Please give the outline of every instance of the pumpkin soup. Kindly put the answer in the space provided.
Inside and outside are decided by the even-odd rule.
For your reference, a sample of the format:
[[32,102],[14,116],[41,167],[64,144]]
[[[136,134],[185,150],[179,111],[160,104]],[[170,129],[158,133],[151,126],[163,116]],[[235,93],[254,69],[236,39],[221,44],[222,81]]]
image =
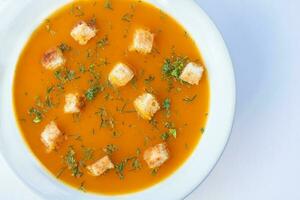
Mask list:
[[30,149],[47,170],[59,180],[83,191],[113,195],[134,192],[147,188],[163,180],[180,167],[191,154],[198,143],[204,131],[209,105],[209,87],[207,75],[199,50],[192,39],[182,26],[164,12],[143,1],[137,0],[78,0],[68,4],[50,16],[36,29],[23,49],[16,67],[14,83],[14,101],[16,117],[23,136]]

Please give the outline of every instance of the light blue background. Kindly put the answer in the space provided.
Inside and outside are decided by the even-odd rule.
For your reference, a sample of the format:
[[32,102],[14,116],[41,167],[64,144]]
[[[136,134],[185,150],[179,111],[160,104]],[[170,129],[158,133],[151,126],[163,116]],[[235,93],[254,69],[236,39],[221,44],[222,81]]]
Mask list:
[[[232,57],[236,73],[237,87],[237,109],[235,122],[231,138],[223,155],[215,169],[202,185],[189,196],[187,200],[251,200],[255,199],[264,200],[300,200],[300,194],[300,116],[300,4],[300,0],[196,0],[200,5],[216,23],[224,37]],[[38,200],[39,198],[23,185],[11,172],[0,156],[0,199],[21,200]],[[8,0],[0,0],[0,7],[3,2]],[[16,4],[20,0],[15,0]]]

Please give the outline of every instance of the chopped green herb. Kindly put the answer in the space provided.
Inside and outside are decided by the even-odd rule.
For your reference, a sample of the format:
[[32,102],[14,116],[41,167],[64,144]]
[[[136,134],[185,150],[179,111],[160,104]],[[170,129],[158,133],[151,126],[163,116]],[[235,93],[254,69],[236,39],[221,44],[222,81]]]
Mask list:
[[80,177],[84,174],[80,171],[79,165],[75,157],[75,152],[72,146],[69,146],[66,154],[63,158],[65,163],[66,163],[68,167],[71,171],[72,176],[76,177]]
[[91,64],[89,67],[89,71],[92,76],[95,80],[92,80],[95,81],[96,80],[97,82],[100,78],[100,74],[96,71],[95,66],[95,64]]
[[177,136],[177,130],[173,128],[171,128],[167,131],[169,132],[166,132],[161,135],[161,139],[165,141],[169,139],[170,136],[173,136],[175,139]]
[[29,115],[33,118],[32,120],[35,124],[36,122],[36,124],[41,122],[43,118],[43,112],[37,108],[32,107],[32,108],[29,109]]
[[85,182],[84,181],[82,182],[81,183],[78,189],[83,192],[86,192],[85,185],[84,187]]
[[108,9],[113,10],[112,4],[110,0],[105,0],[104,4],[104,8]]
[[169,134],[173,136],[175,139],[177,137],[177,133],[176,129],[169,129]]
[[137,148],[136,153],[136,154],[138,157],[141,153],[141,149],[139,148]]
[[98,94],[104,90],[103,86],[102,86],[99,84],[95,84],[93,85],[85,92],[85,96],[88,101],[91,101],[95,99]]
[[85,66],[84,65],[80,65],[79,70],[81,73],[85,73],[87,71]]
[[107,146],[103,148],[103,151],[108,155],[112,155],[116,150],[117,152],[118,148],[116,145],[112,144],[108,144]]
[[109,116],[108,115],[105,109],[106,108],[99,108],[97,112],[95,114],[99,115],[100,117],[100,128],[104,128],[109,127],[114,130],[114,134],[116,131],[114,129],[115,127],[115,123],[113,118]]
[[109,44],[109,40],[107,35],[105,35],[105,37],[101,39],[97,42],[97,46],[100,48],[102,48],[102,49]]
[[165,141],[169,138],[169,136],[168,132],[166,132],[161,135],[161,139]]
[[132,169],[135,170],[141,169],[142,166],[141,163],[138,158],[136,158],[136,157],[132,159]]
[[123,160],[119,163],[115,165],[115,170],[117,174],[121,180],[124,179],[124,170],[127,163],[127,159],[126,159],[124,160]]
[[71,49],[71,47],[65,43],[61,43],[58,47],[62,52],[70,51]]
[[195,95],[191,97],[187,97],[183,98],[183,102],[184,101],[187,103],[192,103],[197,97],[197,95]]
[[202,134],[206,131],[205,130],[204,128],[200,128],[202,129],[200,130]]
[[169,117],[171,113],[171,109],[170,111],[171,106],[171,102],[170,98],[166,98],[163,102],[163,107],[166,111],[167,117]]
[[133,110],[125,110],[128,103],[126,102],[125,102],[120,110],[117,106],[117,112],[124,113],[133,113],[137,111]]
[[174,123],[172,122],[165,122],[164,126],[169,129],[171,129],[175,127]]
[[99,61],[99,66],[107,66],[109,63],[107,59],[108,58],[101,58],[99,59],[100,63]]
[[152,176],[156,176],[158,172],[158,169],[160,168],[155,168],[151,170],[151,174]]
[[76,78],[75,75],[75,71],[67,69],[68,68],[65,68],[57,70],[54,72],[54,75],[56,78],[57,79],[63,84]]
[[75,5],[73,4],[70,11],[71,14],[77,17],[80,17],[84,15],[84,12],[82,11],[81,6],[77,5]]
[[133,17],[133,14],[131,13],[127,13],[122,16],[122,20],[126,22],[131,22]]
[[179,77],[183,69],[187,63],[189,58],[180,56],[173,55],[171,58],[167,58],[164,63],[162,67],[162,70],[163,74],[166,78],[170,78],[173,77],[177,79],[179,79]]
[[155,80],[155,77],[153,75],[149,75],[149,77],[144,80],[144,83],[148,85]]
[[47,95],[45,101],[45,106],[49,108],[52,108],[54,105],[50,97],[50,96]]
[[137,78],[135,77],[134,76],[130,83],[133,88],[136,89],[137,89]]
[[111,97],[109,93],[107,93],[104,95],[104,99],[107,101],[111,100]]
[[86,147],[82,146],[83,158],[83,160],[84,162],[92,159],[93,158],[94,150],[91,148]]
[[97,20],[94,14],[91,20],[90,18],[90,20],[86,23],[91,26],[96,26]]
[[67,168],[68,167],[63,166],[65,167],[60,168],[56,175],[56,178],[60,178],[60,177]]
[[153,128],[158,129],[158,121],[156,119],[152,118],[149,122],[152,126]]

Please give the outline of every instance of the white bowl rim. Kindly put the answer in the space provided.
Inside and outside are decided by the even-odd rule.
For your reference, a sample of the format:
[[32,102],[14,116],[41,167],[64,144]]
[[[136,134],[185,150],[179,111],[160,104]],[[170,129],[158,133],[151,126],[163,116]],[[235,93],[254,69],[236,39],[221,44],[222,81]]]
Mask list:
[[[234,73],[232,63],[224,41],[218,30],[210,19],[200,7],[193,0],[145,0],[158,7],[172,16],[184,26],[193,38],[200,49],[208,71],[211,95],[210,112],[205,133],[201,141],[186,163],[172,175],[162,182],[147,189],[136,193],[114,196],[87,194],[81,193],[68,187],[51,177],[40,168],[40,164],[32,157],[30,152],[24,144],[15,124],[10,120],[14,120],[13,113],[8,114],[8,117],[4,117],[4,113],[7,114],[12,110],[12,97],[4,94],[11,93],[11,85],[13,78],[14,67],[7,69],[0,68],[0,86],[3,92],[0,95],[2,112],[0,115],[3,120],[0,123],[0,151],[11,168],[23,182],[38,194],[43,197],[55,197],[54,199],[132,199],[152,199],[157,198],[166,199],[180,199],[185,197],[193,191],[209,174],[216,164],[225,148],[230,135],[234,117],[235,109],[235,94],[236,96]],[[15,66],[19,54],[31,33],[40,23],[44,19],[55,10],[69,0],[46,0],[38,3],[33,0],[28,0],[19,4],[19,6],[13,6],[14,1],[7,5],[7,8],[12,10],[10,20],[3,20],[3,23],[7,29],[0,29],[2,34],[10,30],[24,30],[24,33],[16,32],[21,37],[16,42],[11,54],[6,55],[4,52],[0,52],[0,64],[7,66]],[[26,151],[23,156],[29,156],[29,159],[21,159],[17,162],[15,158],[10,158],[7,154],[13,154],[13,150],[10,146],[10,138],[5,135],[4,130],[9,130],[15,138],[17,144],[23,144],[21,148]],[[22,160],[28,161],[32,165],[28,167],[29,172],[32,169],[37,171],[35,183],[46,181],[48,185],[44,189],[32,183],[28,178],[29,175],[23,174],[17,166],[22,163]],[[24,16],[24,21],[12,23],[12,20],[24,15],[25,12],[34,14],[38,13],[39,18],[32,15]],[[5,37],[0,34],[0,41],[9,48],[11,42],[3,41]],[[39,12],[33,9],[24,11],[25,8],[41,8]],[[176,184],[182,180],[185,184]],[[19,27],[12,27],[18,23]],[[222,103],[220,102],[219,97],[222,97]],[[201,164],[199,169],[197,164]]]

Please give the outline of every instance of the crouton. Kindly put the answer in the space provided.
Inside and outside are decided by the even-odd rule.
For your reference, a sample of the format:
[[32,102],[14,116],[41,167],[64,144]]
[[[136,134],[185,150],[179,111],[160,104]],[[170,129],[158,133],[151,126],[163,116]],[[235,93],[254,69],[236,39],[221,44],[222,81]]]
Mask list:
[[70,33],[74,40],[78,42],[81,45],[86,45],[90,39],[91,39],[96,36],[97,31],[95,26],[87,23],[84,21],[79,21],[76,26],[72,29],[71,33]]
[[149,168],[154,169],[152,168],[157,168],[159,167],[169,159],[169,151],[168,151],[166,143],[161,143],[147,149],[144,153],[143,157],[146,162],[147,163]]
[[66,62],[66,60],[63,55],[62,51],[58,48],[52,48],[45,52],[42,58],[41,62],[44,68],[48,69],[49,70],[54,70],[58,68],[63,66]]
[[152,94],[148,93],[145,93],[140,96],[134,101],[134,106],[137,112],[143,119],[150,120],[154,115],[160,108],[160,106],[158,102],[154,96]]
[[186,66],[183,70],[180,76],[180,79],[192,85],[198,85],[204,71],[204,68],[196,63],[191,62],[186,65]]
[[107,170],[112,169],[114,168],[114,164],[111,161],[109,157],[110,156],[104,156],[104,157],[95,162],[94,164],[87,166],[87,169],[92,176],[99,176],[105,173]]
[[83,97],[81,96],[77,93],[73,94],[74,93],[70,93],[65,96],[65,101],[64,112],[67,113],[79,113],[81,109],[82,108],[84,103],[83,101]]
[[117,63],[110,73],[108,79],[112,85],[119,87],[124,86],[134,77],[134,74],[132,70],[126,65],[122,63]]
[[51,121],[45,128],[41,134],[41,139],[42,143],[46,146],[47,152],[50,152],[58,148],[63,139],[63,134],[59,129],[54,121]]
[[147,30],[141,29],[137,29],[134,34],[133,41],[132,45],[129,47],[129,51],[136,51],[140,53],[145,54],[151,53],[153,45],[154,39],[154,34]]

